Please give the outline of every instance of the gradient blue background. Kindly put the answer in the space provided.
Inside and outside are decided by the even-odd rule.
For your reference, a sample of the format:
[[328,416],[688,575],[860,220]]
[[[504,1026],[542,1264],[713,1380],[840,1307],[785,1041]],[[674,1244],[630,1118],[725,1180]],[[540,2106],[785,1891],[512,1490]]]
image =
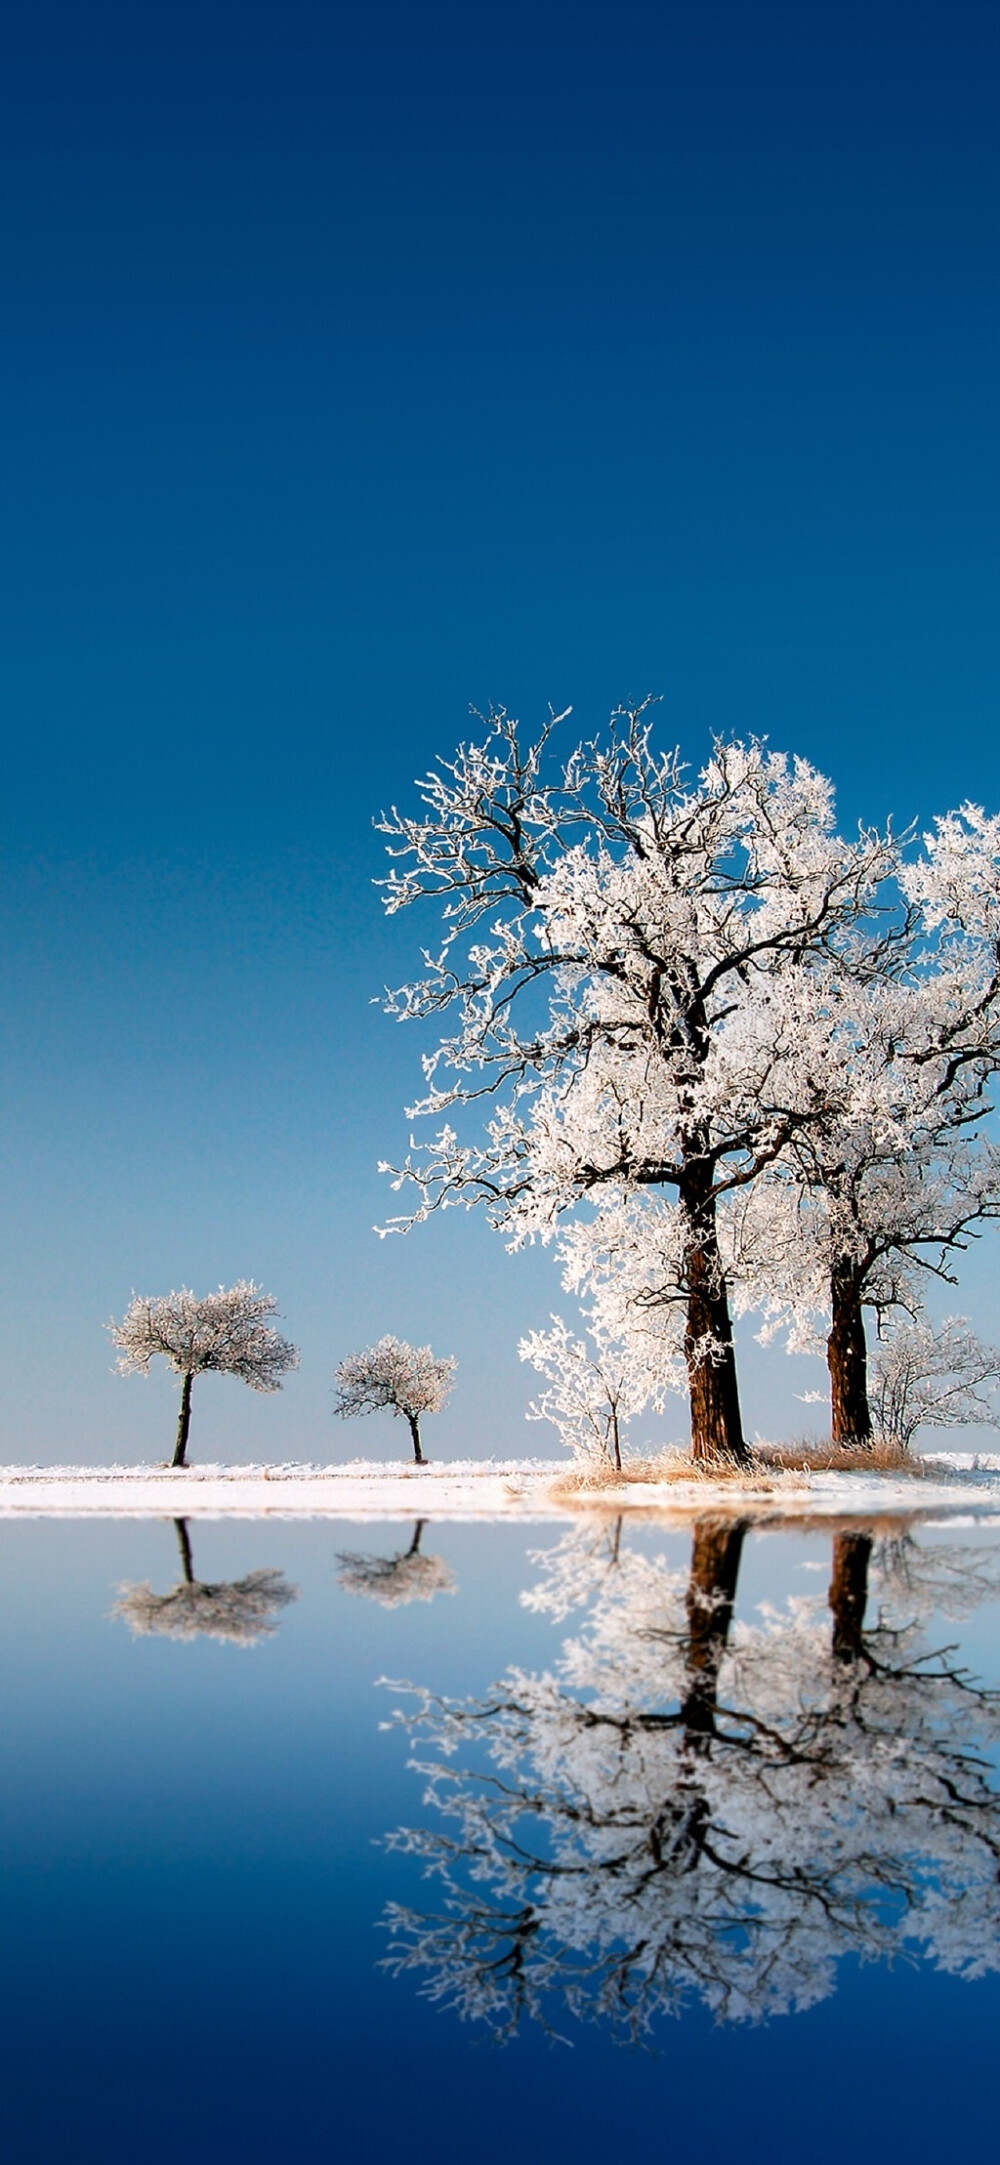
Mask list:
[[[856,0],[691,6],[320,7],[302,1],[40,4],[6,10],[0,41],[0,652],[4,747],[3,1451],[18,1460],[148,1455],[170,1432],[169,1386],[113,1379],[100,1325],[131,1293],[256,1275],[279,1294],[304,1365],[276,1402],[206,1382],[192,1440],[200,1456],[397,1450],[393,1431],[331,1428],[328,1378],[342,1352],[387,1328],[459,1354],[462,1390],[437,1433],[445,1450],[548,1448],[519,1418],[527,1388],[514,1343],[557,1299],[547,1259],[510,1260],[479,1224],[453,1218],[406,1243],[376,1243],[368,1230],[390,1205],[374,1161],[403,1150],[420,1046],[367,1003],[407,970],[431,922],[384,926],[369,882],[381,866],[370,817],[466,730],[468,702],[503,701],[532,721],[552,700],[588,730],[621,698],[663,692],[662,733],[698,759],[711,729],[765,732],[833,773],[845,818],[927,815],[967,794],[997,805],[998,15],[992,6]],[[805,1372],[747,1361],[749,1427],[795,1427]],[[966,1305],[997,1329],[983,1266]]]

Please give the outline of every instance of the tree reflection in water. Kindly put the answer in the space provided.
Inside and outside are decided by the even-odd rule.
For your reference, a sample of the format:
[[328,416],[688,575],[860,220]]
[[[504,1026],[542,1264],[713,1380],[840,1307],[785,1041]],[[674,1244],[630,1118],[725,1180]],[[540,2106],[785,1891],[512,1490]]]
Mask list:
[[[390,1845],[422,1859],[444,1891],[437,1915],[391,1904],[389,1968],[420,1973],[427,1995],[506,2036],[527,2016],[555,2028],[560,2010],[607,2022],[625,2039],[642,2038],[656,2017],[700,2000],[721,2020],[757,2019],[808,2007],[832,1992],[840,1958],[924,1957],[966,1978],[1000,1967],[1000,1801],[983,1751],[1000,1736],[1000,1700],[924,1639],[924,1620],[938,1603],[940,1567],[912,1542],[877,1553],[872,1532],[838,1533],[827,1600],[798,1600],[734,1627],[733,1614],[745,1525],[706,1516],[695,1525],[688,1575],[603,1539],[561,1542],[529,1604],[564,1614],[595,1588],[590,1613],[551,1674],[511,1670],[484,1701],[446,1701],[408,1685],[416,1706],[398,1716],[413,1737],[438,1826],[395,1833]],[[997,1591],[985,1549],[964,1574]],[[873,1558],[885,1583],[886,1607],[870,1614]]]
[[456,1584],[453,1574],[441,1558],[421,1553],[420,1543],[427,1520],[420,1519],[415,1522],[414,1533],[408,1549],[387,1557],[368,1552],[339,1552],[338,1557],[338,1581],[346,1591],[366,1597],[385,1607],[402,1606],[414,1601],[429,1602],[440,1592],[455,1592]]
[[195,1578],[187,1520],[178,1517],[174,1522],[182,1565],[182,1581],[164,1595],[155,1594],[148,1583],[123,1584],[111,1614],[125,1618],[134,1633],[163,1635],[186,1640],[200,1635],[249,1647],[275,1631],[280,1611],[297,1598],[297,1590],[289,1585],[280,1571],[259,1569],[234,1582],[201,1582]]

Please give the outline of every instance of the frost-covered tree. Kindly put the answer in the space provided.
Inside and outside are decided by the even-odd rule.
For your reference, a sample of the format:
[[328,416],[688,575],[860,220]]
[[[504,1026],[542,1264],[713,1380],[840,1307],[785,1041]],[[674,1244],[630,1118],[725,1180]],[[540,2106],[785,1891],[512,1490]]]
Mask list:
[[923,1321],[895,1326],[876,1347],[873,1359],[873,1412],[878,1433],[908,1446],[921,1427],[950,1429],[978,1424],[1000,1429],[1000,1407],[996,1401],[1000,1381],[1000,1349],[982,1344],[964,1317],[950,1317],[938,1329]]
[[[630,1421],[648,1408],[662,1412],[668,1393],[685,1391],[688,1371],[684,1327],[684,1225],[673,1201],[647,1190],[637,1195],[606,1197],[594,1214],[570,1224],[560,1235],[557,1247],[564,1288],[580,1301],[588,1337],[599,1351],[599,1366],[623,1380]],[[732,1217],[725,1196],[719,1202],[716,1228],[724,1284],[738,1301],[742,1289],[736,1268],[741,1262],[728,1238]]]
[[533,1331],[519,1342],[519,1356],[547,1379],[547,1388],[527,1407],[527,1419],[551,1421],[564,1445],[581,1461],[610,1462],[619,1473],[622,1469],[622,1437],[624,1428],[652,1399],[659,1404],[663,1394],[660,1379],[644,1371],[635,1353],[618,1347],[592,1326],[588,1332],[591,1343],[574,1336],[562,1319],[553,1315],[549,1331]]
[[[615,716],[607,739],[580,745],[550,774],[550,729],[525,748],[508,716],[492,715],[487,735],[421,783],[422,813],[381,822],[397,861],[385,893],[390,912],[432,895],[444,906],[445,940],[420,977],[391,998],[391,1013],[453,1027],[424,1062],[429,1091],[411,1117],[445,1117],[432,1144],[395,1171],[395,1182],[417,1188],[411,1222],[442,1206],[481,1203],[512,1242],[550,1235],[567,1214],[605,1213],[658,1194],[666,1233],[661,1294],[671,1332],[668,1356],[689,1390],[694,1456],[744,1461],[727,1277],[718,1221],[725,1197],[761,1176],[813,1108],[796,1053],[810,973],[866,917],[897,860],[894,843],[867,831],[849,844],[834,833],[830,784],[805,762],[770,753],[760,744],[717,744],[702,774],[689,783],[677,754],[656,752],[643,709]],[[467,1110],[479,1117],[475,1140],[460,1134],[453,1122]]]
[[561,2009],[640,2038],[658,2017],[699,2000],[723,2020],[755,2019],[810,2006],[831,1992],[840,1959],[923,1955],[954,1974],[974,1977],[1000,1965],[1000,1802],[986,1753],[1000,1732],[998,1701],[925,1644],[919,1618],[893,1628],[867,1615],[870,1535],[838,1536],[828,1602],[800,1600],[751,1624],[732,1622],[744,1527],[706,1519],[695,1528],[688,1578],[641,1554],[620,1555],[613,1573],[602,1566],[594,1608],[551,1672],[511,1671],[480,1703],[416,1694],[416,1713],[405,1717],[439,1825],[402,1831],[393,1844],[422,1859],[444,1888],[445,1906],[432,1915],[392,1905],[390,1967],[419,1974],[428,1996],[507,2035],[527,2016],[553,2026]]
[[121,1322],[107,1325],[114,1345],[120,1350],[117,1372],[147,1374],[153,1357],[163,1356],[183,1381],[173,1464],[176,1469],[185,1465],[190,1423],[192,1383],[197,1374],[212,1372],[233,1375],[258,1392],[277,1391],[286,1373],[298,1364],[298,1350],[266,1321],[277,1312],[277,1301],[248,1280],[200,1299],[186,1288],[155,1299],[134,1297]]
[[411,1543],[405,1551],[383,1556],[368,1552],[339,1552],[338,1557],[338,1580],[344,1590],[372,1600],[387,1609],[403,1606],[415,1601],[428,1602],[441,1592],[456,1592],[456,1583],[453,1573],[440,1557],[421,1553],[421,1540],[427,1521],[416,1520]]
[[336,1372],[335,1415],[347,1418],[387,1409],[405,1418],[409,1426],[416,1464],[423,1464],[419,1424],[422,1414],[439,1412],[448,1400],[457,1364],[453,1357],[435,1358],[430,1347],[414,1348],[388,1334],[374,1345],[344,1359]]
[[1000,1055],[1000,827],[973,806],[938,821],[915,859],[901,861],[897,889],[883,898],[883,912],[810,974],[800,993],[797,1055],[812,1102],[812,1118],[799,1123],[761,1181],[735,1199],[728,1230],[737,1258],[730,1265],[742,1307],[764,1308],[764,1337],[787,1328],[790,1350],[818,1350],[817,1325],[823,1320],[830,1377],[832,1435],[836,1441],[868,1441],[874,1430],[868,1387],[865,1317],[919,1316],[926,1279],[955,1283],[956,1260],[986,1222],[1000,1214],[1000,1156],[989,1133],[990,1086]]
[[[933,947],[918,920],[885,907],[894,935],[876,927],[810,970],[796,989],[796,1045],[785,1053],[789,1102],[808,1107],[769,1166],[721,1201],[717,1226],[724,1268],[739,1312],[764,1311],[763,1340],[785,1332],[790,1351],[824,1353],[829,1367],[832,1435],[837,1442],[872,1440],[865,1315],[875,1316],[880,1332],[894,1316],[919,1317],[927,1281],[956,1282],[956,1262],[984,1225],[1000,1213],[1000,1154],[991,1138],[989,1082],[1000,1042],[1000,1004],[993,951],[958,932]],[[647,1194],[603,1208],[590,1226],[573,1226],[560,1242],[565,1285],[588,1300],[591,1322],[627,1357],[659,1362],[663,1381],[677,1357],[669,1302],[679,1274],[675,1215]]]
[[[920,1316],[926,1280],[956,1284],[956,1261],[984,1223],[1000,1214],[1000,1157],[981,1125],[992,1108],[983,1091],[984,1075],[970,1064],[946,1089],[936,1085],[932,1068],[907,1061],[890,1037],[879,1042],[874,1031],[846,1062],[841,1106],[797,1135],[783,1165],[772,1169],[756,1193],[742,1202],[734,1232],[743,1304],[764,1306],[764,1338],[785,1327],[792,1351],[820,1350],[815,1323],[825,1318],[833,1438],[866,1442],[877,1427],[869,1395],[866,1314],[875,1316],[880,1331]],[[920,1008],[914,1000],[904,1012],[912,1043]]]
[[155,1594],[148,1582],[122,1585],[112,1614],[123,1618],[137,1635],[157,1634],[185,1640],[201,1636],[249,1647],[274,1632],[281,1610],[297,1598],[297,1589],[288,1585],[281,1571],[260,1569],[232,1582],[201,1582],[195,1576],[187,1521],[179,1518],[175,1522],[182,1567],[182,1581],[164,1595]]
[[[834,1441],[867,1443],[884,1430],[884,1343],[903,1342],[909,1330],[929,1334],[923,1315],[924,1279],[936,1278],[950,1286],[957,1284],[957,1261],[982,1224],[998,1215],[1000,1192],[995,1151],[986,1143],[978,1154],[958,1142],[952,1150],[876,1157],[873,1151],[862,1166],[858,1149],[838,1195],[798,1193],[776,1180],[743,1214],[737,1238],[745,1264],[747,1230],[755,1217],[754,1240],[767,1243],[764,1270],[741,1278],[741,1305],[764,1307],[765,1321],[759,1336],[766,1342],[784,1328],[790,1352],[826,1353],[830,1382],[831,1431]],[[870,1354],[865,1316],[874,1317],[880,1336]]]

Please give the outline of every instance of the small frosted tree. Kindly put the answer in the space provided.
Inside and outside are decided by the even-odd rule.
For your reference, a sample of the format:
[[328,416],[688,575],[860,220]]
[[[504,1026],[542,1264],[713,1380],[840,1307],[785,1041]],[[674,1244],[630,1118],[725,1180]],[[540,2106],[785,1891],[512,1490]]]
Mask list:
[[120,1374],[148,1373],[152,1358],[161,1354],[182,1378],[181,1401],[172,1467],[185,1466],[194,1375],[209,1371],[233,1375],[258,1392],[277,1391],[286,1373],[298,1364],[298,1350],[265,1320],[277,1312],[277,1302],[251,1281],[241,1281],[199,1300],[187,1287],[155,1299],[134,1297],[122,1321],[107,1326],[120,1356],[115,1366]]
[[955,1428],[978,1424],[1000,1429],[1000,1407],[996,1401],[1000,1381],[1000,1349],[982,1343],[963,1317],[950,1317],[936,1330],[924,1320],[894,1328],[889,1336],[879,1343],[873,1357],[873,1411],[878,1432],[908,1447],[920,1427]]
[[533,1331],[519,1342],[519,1355],[546,1378],[547,1388],[527,1408],[527,1419],[551,1421],[561,1440],[581,1463],[610,1461],[618,1473],[622,1471],[622,1429],[657,1396],[656,1387],[626,1346],[615,1344],[590,1327],[591,1348],[571,1332],[563,1320],[554,1314],[550,1331]]
[[122,1585],[112,1615],[122,1617],[136,1635],[162,1635],[185,1641],[201,1635],[223,1642],[249,1646],[274,1632],[280,1611],[297,1598],[297,1590],[289,1585],[280,1571],[260,1568],[233,1582],[203,1582],[196,1579],[187,1522],[178,1518],[175,1523],[182,1568],[182,1580],[164,1595],[156,1594],[148,1582]]
[[346,1418],[388,1409],[396,1416],[402,1415],[409,1425],[416,1464],[423,1464],[419,1425],[421,1415],[441,1411],[449,1396],[457,1363],[453,1357],[435,1358],[430,1347],[414,1348],[388,1334],[372,1346],[344,1359],[336,1373],[337,1393],[334,1406],[335,1415]]

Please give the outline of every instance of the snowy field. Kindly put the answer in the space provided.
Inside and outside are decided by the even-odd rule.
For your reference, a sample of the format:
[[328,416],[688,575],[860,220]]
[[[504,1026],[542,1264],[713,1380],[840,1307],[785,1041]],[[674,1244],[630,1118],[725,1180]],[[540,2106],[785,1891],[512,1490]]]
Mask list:
[[294,1517],[328,1516],[359,1521],[418,1516],[466,1520],[499,1518],[548,1519],[594,1510],[639,1512],[682,1521],[711,1508],[754,1518],[810,1519],[912,1514],[947,1518],[955,1514],[1000,1515],[1000,1455],[937,1452],[922,1459],[923,1477],[906,1478],[884,1473],[768,1473],[747,1482],[694,1480],[603,1487],[590,1493],[567,1494],[571,1469],[567,1460],[480,1460],[398,1467],[362,1460],[330,1467],[301,1464],[229,1466],[207,1464],[175,1471],[166,1467],[7,1467],[0,1470],[0,1518],[55,1516]]

